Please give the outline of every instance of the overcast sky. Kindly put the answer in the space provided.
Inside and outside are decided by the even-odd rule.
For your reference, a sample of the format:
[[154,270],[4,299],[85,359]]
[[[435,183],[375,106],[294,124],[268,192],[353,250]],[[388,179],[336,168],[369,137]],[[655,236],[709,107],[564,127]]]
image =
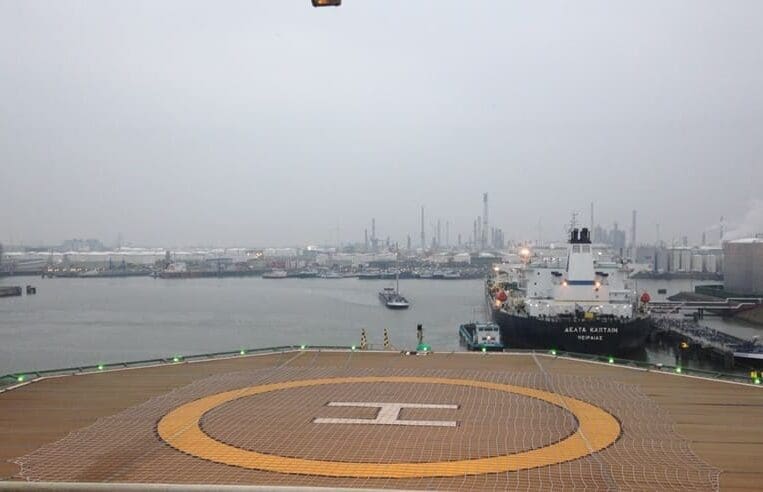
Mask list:
[[0,242],[53,244],[70,237],[96,237],[113,244],[120,231],[127,242],[156,245],[287,245],[336,241],[363,240],[363,230],[376,216],[378,235],[404,241],[407,233],[418,239],[420,205],[426,205],[428,236],[437,217],[451,222],[451,240],[470,233],[473,218],[481,213],[481,192],[489,192],[491,224],[504,228],[507,238],[537,238],[539,221],[544,238],[559,237],[573,209],[587,221],[589,202],[596,202],[596,222],[629,228],[631,209],[639,210],[639,239],[652,241],[659,221],[663,240],[687,234],[694,239],[724,216],[740,221],[763,194],[763,1],[545,1],[345,0],[340,8],[313,9],[309,0],[242,1],[63,1],[0,0]]

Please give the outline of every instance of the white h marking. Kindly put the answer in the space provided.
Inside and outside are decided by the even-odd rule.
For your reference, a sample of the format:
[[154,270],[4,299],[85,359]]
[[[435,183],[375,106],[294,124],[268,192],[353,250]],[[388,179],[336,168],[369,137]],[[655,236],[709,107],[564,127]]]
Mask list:
[[400,403],[347,402],[346,402],[329,402],[327,406],[342,407],[367,407],[380,408],[376,418],[372,419],[328,418],[315,418],[313,422],[321,424],[355,424],[388,425],[427,426],[454,427],[458,424],[456,421],[411,420],[400,420],[399,415],[402,408],[452,409],[457,409],[458,405],[428,404]]

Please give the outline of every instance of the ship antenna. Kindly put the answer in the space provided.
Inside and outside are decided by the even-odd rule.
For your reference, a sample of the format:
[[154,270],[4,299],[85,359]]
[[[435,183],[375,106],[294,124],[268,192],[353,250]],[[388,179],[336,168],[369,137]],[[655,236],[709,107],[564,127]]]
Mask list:
[[568,231],[568,235],[573,229],[577,227],[577,217],[579,213],[578,212],[573,210],[571,213],[571,219],[569,225]]
[[399,255],[399,248],[397,248],[396,253],[396,294],[400,295],[399,294],[399,272],[400,268]]

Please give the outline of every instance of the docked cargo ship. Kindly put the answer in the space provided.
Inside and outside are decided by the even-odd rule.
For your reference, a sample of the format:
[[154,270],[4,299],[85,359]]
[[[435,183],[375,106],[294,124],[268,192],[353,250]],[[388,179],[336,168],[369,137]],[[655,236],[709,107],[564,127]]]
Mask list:
[[504,346],[516,348],[537,348],[609,355],[627,353],[642,348],[652,329],[645,305],[641,304],[625,286],[621,266],[616,263],[595,262],[588,228],[571,230],[566,258],[558,262],[526,263],[509,272],[499,272],[487,281],[487,297],[493,320],[498,324]]

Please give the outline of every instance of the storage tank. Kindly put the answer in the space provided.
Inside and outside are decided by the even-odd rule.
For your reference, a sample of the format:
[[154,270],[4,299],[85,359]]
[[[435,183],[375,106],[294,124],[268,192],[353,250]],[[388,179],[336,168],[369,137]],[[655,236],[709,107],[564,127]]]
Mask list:
[[724,243],[724,256],[723,261],[725,289],[729,292],[744,295],[758,295],[763,294],[763,238],[755,238],[741,239]]
[[704,255],[704,270],[709,273],[716,273],[717,270],[716,255],[712,254]]
[[691,250],[687,249],[685,250],[681,250],[681,257],[680,270],[687,272],[691,270],[691,262],[692,254]]
[[703,256],[699,254],[693,254],[691,260],[691,271],[694,272],[702,272],[703,270]]
[[680,270],[680,250],[676,249],[671,249],[669,271],[674,272]]

